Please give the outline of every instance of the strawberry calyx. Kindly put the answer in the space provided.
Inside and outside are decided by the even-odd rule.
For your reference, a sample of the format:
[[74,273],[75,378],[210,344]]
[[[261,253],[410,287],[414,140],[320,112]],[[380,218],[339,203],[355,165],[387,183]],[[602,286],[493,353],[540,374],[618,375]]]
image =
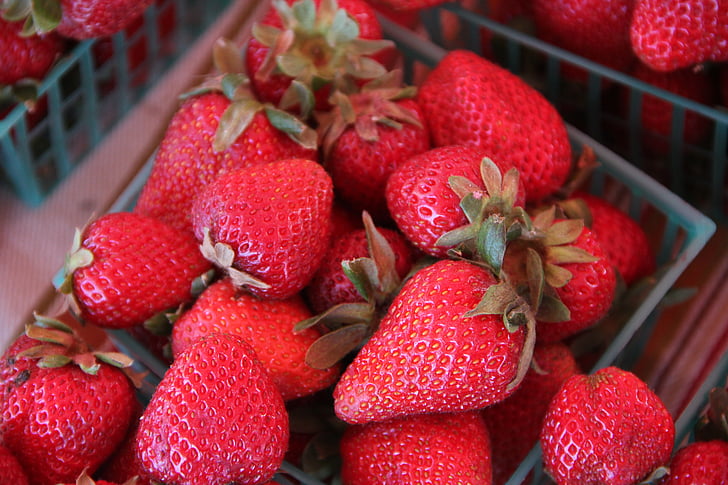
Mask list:
[[25,335],[42,343],[19,352],[18,357],[37,359],[39,368],[56,368],[73,363],[86,373],[95,376],[103,363],[122,369],[130,368],[134,361],[124,353],[108,351],[96,351],[90,348],[87,343],[82,340],[71,327],[59,320],[36,314],[34,323],[26,325]]
[[322,144],[324,156],[327,157],[339,137],[348,127],[353,126],[360,139],[375,143],[379,138],[377,124],[400,130],[405,122],[422,128],[422,125],[416,113],[400,105],[395,101],[415,97],[416,87],[402,85],[402,71],[394,70],[364,84],[360,89],[355,86],[333,92],[329,99],[332,109],[327,111],[315,113],[318,124],[317,131]]
[[42,1],[26,0],[0,0],[0,12],[3,19],[11,22],[24,21],[23,27],[21,30],[21,35],[28,36],[50,32],[56,28],[60,23],[62,17],[61,0],[46,0]]
[[336,90],[350,79],[373,79],[384,75],[387,69],[369,56],[394,45],[390,40],[373,40],[360,38],[360,26],[345,9],[339,8],[336,0],[322,0],[317,9],[314,0],[299,0],[290,5],[284,0],[274,0],[272,4],[281,19],[282,28],[259,23],[254,24],[252,34],[254,38],[269,49],[261,68],[255,73],[256,79],[264,81],[274,74],[283,74],[297,80],[298,84],[289,88],[283,95],[280,106],[285,109],[296,105],[304,99],[313,97],[313,93],[326,85],[332,85]]
[[226,273],[231,279],[236,288],[243,288],[247,286],[263,289],[268,289],[271,287],[268,283],[256,278],[250,274],[234,267],[235,251],[230,245],[220,242],[213,243],[210,233],[210,228],[203,228],[203,240],[200,249],[204,257]]
[[[230,100],[230,104],[223,113],[213,141],[213,150],[219,152],[229,148],[248,127],[257,113],[262,111],[273,127],[287,134],[290,138],[306,148],[315,149],[319,143],[316,131],[290,112],[278,108],[269,103],[261,103],[254,95],[238,48],[233,42],[220,37],[213,47],[213,58],[214,64],[219,73],[205,79],[201,84],[182,95],[182,99],[210,92],[221,92]],[[304,106],[313,106],[312,99]]]
[[309,348],[306,355],[306,362],[309,366],[319,369],[329,368],[363,343],[377,328],[382,316],[403,283],[395,268],[395,254],[386,238],[378,231],[369,213],[363,210],[362,217],[368,243],[369,256],[342,261],[342,269],[365,302],[338,304],[315,316],[297,323],[293,331],[300,331],[320,324],[331,330],[320,337]]
[[[84,469],[81,473],[76,480],[75,485],[96,485],[97,482],[88,474],[88,469]],[[125,481],[122,485],[136,485],[139,481],[139,476],[134,476]]]
[[509,242],[520,236],[523,227],[528,221],[527,213],[522,207],[515,205],[519,189],[519,175],[517,169],[511,169],[504,174],[490,158],[486,157],[481,161],[480,172],[485,190],[464,176],[450,176],[449,181],[450,188],[461,198],[460,206],[469,222],[465,225],[452,230],[442,235],[436,242],[436,246],[451,247],[448,253],[452,256],[485,262],[496,276],[500,275],[506,248]]
[[696,441],[706,441],[717,440],[728,441],[728,389],[721,387],[715,387],[709,392],[708,399],[708,408],[701,416],[694,428]]

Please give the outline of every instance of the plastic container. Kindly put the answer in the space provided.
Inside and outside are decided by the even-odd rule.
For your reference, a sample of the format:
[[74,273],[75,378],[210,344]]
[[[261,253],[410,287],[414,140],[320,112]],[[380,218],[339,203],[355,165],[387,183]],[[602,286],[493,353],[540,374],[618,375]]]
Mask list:
[[[565,119],[596,140],[603,143],[717,221],[728,222],[728,111],[705,105],[674,94],[540,40],[531,35],[497,22],[458,3],[451,3],[423,11],[424,35],[439,46],[464,48],[483,54],[484,47],[496,62],[525,79],[555,105]],[[666,109],[672,109],[672,122],[670,134],[660,137],[647,133],[641,126],[640,113],[645,94],[666,102]],[[708,134],[700,143],[686,143],[682,135],[685,117],[688,112],[697,113],[706,121]],[[459,24],[458,35],[453,39],[443,34],[443,21],[452,23],[454,17]],[[575,66],[586,72],[585,80],[577,83],[564,72]],[[650,143],[657,143],[662,147],[658,152],[650,148]]]
[[123,117],[169,67],[221,13],[231,0],[210,0],[202,2],[191,0],[157,0],[145,12],[139,22],[112,37],[79,42],[51,71],[39,86],[39,105],[45,114],[30,117],[26,106],[19,104],[0,122],[0,178],[26,205],[39,206],[53,190],[83,159]]

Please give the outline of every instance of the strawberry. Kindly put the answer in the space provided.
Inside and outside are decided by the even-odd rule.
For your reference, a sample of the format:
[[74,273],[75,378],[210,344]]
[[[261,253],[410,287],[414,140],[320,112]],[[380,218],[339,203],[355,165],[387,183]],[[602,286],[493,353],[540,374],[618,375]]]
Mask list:
[[77,230],[72,248],[66,263],[66,280],[61,288],[62,292],[69,293],[79,308],[81,318],[85,321],[106,328],[123,328],[140,324],[161,312],[172,309],[192,299],[193,282],[211,268],[211,264],[201,254],[194,238],[190,233],[175,229],[158,220],[129,212],[109,213],[94,220],[82,232]]
[[526,236],[512,242],[505,251],[504,270],[511,280],[518,283],[529,282],[534,278],[529,273],[529,252],[535,252],[539,258],[538,265],[542,266],[544,282],[549,289],[545,293],[552,294],[568,309],[568,314],[555,319],[538,317],[537,336],[539,342],[553,342],[570,337],[595,324],[605,316],[611,307],[616,294],[616,276],[614,268],[606,256],[595,234],[579,220],[556,219],[553,206],[534,217],[533,227]]
[[493,485],[501,485],[505,483],[538,440],[543,422],[549,403],[566,380],[580,371],[577,361],[568,346],[561,342],[547,344],[537,344],[534,349],[533,362],[520,385],[512,395],[502,401],[484,408],[481,412],[487,426],[492,442],[497,445],[492,448]]
[[108,36],[121,31],[129,25],[143,13],[153,0],[51,0],[47,2],[25,5],[27,0],[8,0],[2,4],[3,13],[6,17],[11,14],[14,20],[27,19],[24,29],[30,32],[44,33],[54,30],[64,37],[80,40]]
[[15,485],[28,485],[29,481],[26,472],[18,460],[6,446],[0,444],[0,475],[6,483],[11,483]]
[[372,0],[372,4],[380,5],[398,13],[402,12],[406,13],[418,11],[446,3],[448,0]]
[[[400,230],[415,247],[432,256],[443,257],[447,255],[448,247],[438,245],[438,240],[446,233],[467,224],[468,218],[465,212],[460,208],[461,196],[449,184],[450,177],[457,176],[463,177],[473,183],[485,194],[483,178],[480,172],[481,164],[486,152],[475,146],[453,145],[433,148],[410,158],[396,169],[388,180],[385,194],[390,213]],[[492,161],[503,171],[510,168],[508,159],[496,159]],[[516,204],[522,204],[525,198],[521,189],[517,196]]]
[[55,33],[30,35],[26,36],[22,35],[23,22],[13,22],[0,18],[0,48],[6,57],[0,68],[0,85],[12,85],[22,80],[32,79],[38,81],[43,79],[63,52],[65,47],[65,41]]
[[[656,71],[643,64],[637,64],[632,72],[632,76],[651,85],[707,106],[713,105],[718,99],[712,77],[705,71],[696,71],[689,69],[680,69],[669,72],[662,72]],[[673,103],[649,94],[645,94],[642,100],[640,121],[643,131],[642,139],[645,146],[650,152],[658,154],[667,154],[670,149],[670,140],[672,136],[673,110]],[[709,137],[713,128],[713,121],[693,111],[685,111],[684,127],[682,135],[684,143],[695,144],[702,142]],[[625,114],[629,108],[628,94],[625,90],[623,105]]]
[[386,69],[382,64],[392,45],[391,41],[382,40],[382,31],[374,9],[365,0],[275,0],[260,22],[254,24],[253,35],[246,45],[245,54],[247,69],[252,79],[255,92],[260,99],[285,109],[300,107],[302,116],[306,118],[309,111],[305,106],[328,109],[328,97],[332,91],[351,82],[377,78],[385,73]]
[[110,481],[101,479],[97,480],[93,480],[86,471],[83,471],[73,483],[59,484],[60,485],[140,485],[142,484],[137,477],[133,477],[123,482]]
[[295,324],[313,315],[299,294],[284,300],[262,300],[248,293],[236,290],[230,278],[224,278],[206,288],[193,305],[174,323],[171,342],[173,355],[177,357],[198,339],[207,335],[218,332],[230,333],[241,337],[254,348],[258,359],[266,369],[286,401],[314,393],[334,383],[339,371],[337,367],[321,370],[310,367],[304,362],[307,349],[320,335],[319,331],[312,328],[294,333],[293,329]]
[[476,411],[453,414],[429,414],[404,417],[387,421],[350,426],[345,432],[340,443],[342,466],[342,483],[346,485],[371,485],[385,483],[394,485],[418,483],[450,483],[482,485],[491,483],[491,443],[485,424]]
[[[307,300],[314,312],[321,313],[338,304],[360,302],[365,301],[342,267],[343,262],[371,256],[371,252],[366,230],[362,228],[343,234],[333,241],[317,272],[305,290]],[[380,227],[378,231],[389,244],[394,254],[395,262],[395,270],[400,280],[404,278],[412,267],[415,253],[408,241],[399,231]]]
[[497,282],[489,271],[465,261],[440,260],[412,275],[394,299],[378,328],[342,375],[334,390],[335,410],[340,419],[352,424],[380,421],[418,413],[471,411],[499,401],[512,393],[522,377],[523,354],[529,361],[527,338],[528,328],[518,327],[511,332],[505,329],[503,315],[475,310],[486,294],[491,297]]
[[[540,39],[596,62],[620,71],[627,71],[635,59],[631,46],[629,28],[634,4],[633,0],[624,0],[605,2],[594,0],[534,0],[531,7],[537,35]],[[580,70],[578,77],[586,80],[586,71]],[[565,73],[570,73],[571,65],[564,65]]]
[[135,408],[131,422],[124,439],[119,445],[114,452],[99,468],[96,474],[99,479],[114,483],[124,483],[136,477],[135,485],[153,485],[150,479],[141,467],[141,463],[136,453],[136,435],[139,424],[139,420],[143,411],[142,403],[136,403],[138,404]]
[[254,350],[241,337],[219,333],[199,339],[177,357],[157,387],[141,418],[137,435],[137,453],[144,469],[154,480],[182,485],[202,484],[219,485],[228,483],[253,484],[263,483],[271,479],[282,462],[288,439],[288,419],[281,395],[267,372],[256,358]]
[[630,35],[632,48],[641,61],[652,69],[659,71],[669,71],[689,67],[709,61],[728,61],[728,3],[724,0],[678,0],[671,2],[660,0],[636,0],[630,27]]
[[407,159],[430,148],[429,134],[424,125],[423,116],[418,104],[409,97],[415,91],[401,85],[399,72],[392,72],[366,84],[359,90],[349,95],[335,93],[331,98],[334,108],[320,117],[318,129],[324,152],[323,163],[331,175],[338,198],[358,212],[366,210],[375,220],[383,223],[390,220],[384,191],[387,181],[392,172]]
[[[645,231],[640,225],[625,212],[602,197],[580,191],[572,195],[574,201],[586,203],[589,220],[587,224],[595,235],[607,258],[615,268],[626,285],[631,285],[639,279],[652,274],[656,268],[656,258]],[[618,232],[613,228],[619,228]]]
[[475,145],[497,163],[510,163],[519,171],[528,202],[537,202],[551,195],[563,185],[571,170],[571,149],[564,121],[554,107],[538,92],[515,75],[472,52],[461,50],[455,50],[447,53],[421,83],[417,98],[421,106],[435,146],[462,144]]
[[107,459],[123,439],[130,424],[136,398],[134,387],[124,371],[105,362],[124,367],[130,366],[131,362],[126,356],[112,352],[98,352],[90,349],[66,324],[39,316],[39,322],[26,327],[26,333],[17,338],[4,354],[0,366],[0,382],[3,394],[0,403],[0,433],[3,437],[3,442],[14,454],[24,469],[34,471],[27,476],[32,485],[52,485],[65,482],[73,482],[85,468],[92,473]]
[[251,292],[262,297],[284,299],[302,290],[314,275],[328,247],[331,223],[330,218],[333,195],[332,181],[322,166],[315,162],[303,159],[285,159],[259,166],[244,168],[222,175],[206,186],[196,199],[193,206],[193,227],[207,257],[236,276],[236,286],[247,286]]
[[728,442],[717,440],[710,441],[699,441],[688,444],[680,448],[670,461],[668,476],[659,481],[659,485],[687,485],[699,483],[703,485],[719,485],[728,483]]
[[588,375],[580,374],[567,379],[550,404],[544,422],[540,437],[545,471],[559,484],[596,483],[608,485],[627,485],[635,483],[646,477],[656,468],[667,464],[673,447],[675,429],[672,418],[661,399],[642,381],[632,373],[615,367],[607,367]]
[[222,94],[211,92],[186,99],[174,115],[161,141],[155,157],[152,171],[141,192],[134,210],[137,213],[158,218],[177,228],[191,230],[191,209],[194,196],[219,175],[243,167],[267,163],[280,159],[294,157],[317,159],[316,151],[295,141],[272,125],[264,110],[257,111],[241,134],[229,143],[216,143],[216,135],[221,125],[221,118],[232,109],[233,102]]

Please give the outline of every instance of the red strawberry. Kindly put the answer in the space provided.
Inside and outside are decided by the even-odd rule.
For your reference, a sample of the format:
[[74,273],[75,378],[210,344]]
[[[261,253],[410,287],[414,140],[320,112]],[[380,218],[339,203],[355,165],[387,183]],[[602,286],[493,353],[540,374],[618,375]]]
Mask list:
[[[353,283],[347,276],[342,267],[342,262],[371,256],[365,229],[358,229],[342,235],[333,241],[317,272],[306,289],[307,300],[315,313],[321,313],[338,304],[345,303],[364,302],[364,298],[360,295]],[[376,228],[385,239],[393,250],[395,258],[395,269],[400,279],[404,278],[412,267],[414,256],[414,250],[404,236],[396,230],[384,228]]]
[[390,9],[396,12],[401,11],[405,12],[418,11],[446,3],[448,0],[376,0],[372,2]]
[[263,483],[271,479],[282,462],[288,439],[288,419],[282,398],[271,378],[256,358],[254,350],[239,337],[221,333],[208,336],[194,343],[174,361],[158,386],[142,416],[137,435],[137,452],[143,467],[154,480],[182,485],[202,484],[219,485],[228,483],[253,484]]
[[40,82],[63,52],[65,45],[63,39],[54,33],[30,35],[26,36],[21,34],[23,22],[19,21],[13,22],[0,18],[0,49],[3,53],[4,60],[0,69],[0,85],[12,85],[22,80],[33,79]]
[[488,290],[496,286],[496,280],[488,271],[464,261],[440,260],[414,274],[405,284],[390,306],[380,325],[343,374],[334,391],[336,414],[345,421],[354,424],[385,420],[418,413],[453,412],[477,409],[499,401],[511,394],[519,381],[527,330],[521,327],[509,332],[504,326],[503,315],[475,313],[467,313],[475,308]]
[[136,397],[132,383],[122,370],[99,361],[116,361],[125,367],[131,364],[127,357],[114,353],[100,353],[88,348],[65,324],[42,318],[40,323],[28,327],[25,335],[20,336],[5,353],[0,364],[0,382],[3,394],[0,403],[0,433],[3,437],[3,442],[14,454],[25,470],[33,470],[27,478],[32,485],[54,485],[60,482],[72,482],[86,468],[91,474],[107,459],[123,439],[131,420]]
[[341,439],[342,481],[344,485],[372,485],[384,483],[395,485],[418,483],[449,483],[486,485],[491,483],[491,444],[485,424],[477,412],[465,412],[454,414],[430,414],[410,416],[383,422],[349,426]]
[[[591,60],[620,71],[626,71],[635,59],[631,46],[629,28],[634,4],[633,0],[623,0],[604,2],[597,0],[533,0],[532,5],[532,17],[535,23],[537,36],[545,41]],[[577,76],[586,80],[586,71],[581,69]],[[564,69],[570,69],[571,65],[564,65]]]
[[[410,158],[396,169],[389,178],[385,192],[390,213],[400,230],[417,248],[430,255],[438,257],[446,257],[448,246],[438,246],[438,239],[446,233],[468,223],[468,218],[460,207],[461,197],[449,184],[450,176],[462,176],[483,190],[483,178],[480,172],[482,160],[486,155],[486,151],[474,146],[452,145],[431,149]],[[494,163],[503,171],[510,168],[509,159],[493,159]],[[524,200],[523,191],[519,191],[518,198],[515,203],[520,206]]]
[[422,82],[418,92],[418,99],[429,127],[434,145],[439,146],[458,144],[475,145],[496,162],[512,164],[519,171],[529,203],[539,201],[551,195],[563,185],[571,170],[571,149],[564,122],[554,107],[538,92],[512,73],[469,51],[456,50],[448,52]]
[[122,482],[120,481],[109,481],[101,479],[95,480],[84,471],[84,472],[80,474],[76,480],[72,483],[60,484],[63,485],[142,485],[143,482],[138,479],[138,477],[132,477]]
[[0,445],[0,475],[6,483],[16,485],[28,485],[29,481],[26,472],[18,460],[6,446]]
[[306,159],[286,159],[259,166],[244,168],[220,176],[200,193],[193,206],[193,225],[196,236],[206,249],[207,256],[239,276],[249,275],[236,285],[245,284],[254,294],[268,298],[287,298],[302,290],[314,275],[328,247],[331,223],[330,218],[333,195],[331,179],[320,164]]
[[630,28],[632,48],[644,64],[657,71],[669,71],[688,67],[708,61],[721,61],[728,60],[728,2],[724,0],[677,0],[670,2],[662,0],[637,0],[635,6]]
[[669,468],[669,475],[657,483],[661,485],[690,485],[694,484],[709,485],[720,485],[728,483],[728,442],[718,440],[693,442],[680,448],[670,461]]
[[[385,73],[385,68],[381,64],[391,46],[391,41],[382,40],[382,31],[374,9],[364,0],[282,0],[273,4],[262,20],[255,25],[252,38],[247,43],[245,55],[247,69],[252,79],[255,92],[261,100],[286,108],[309,103],[298,88],[305,88],[309,96],[315,96],[315,104],[318,109],[327,109],[332,86],[337,89],[352,80],[373,79]],[[291,90],[294,79],[298,85]]]
[[572,351],[563,343],[558,342],[549,344],[537,344],[534,349],[533,364],[518,387],[511,396],[502,401],[487,407],[481,411],[493,443],[498,445],[492,449],[493,484],[500,485],[505,483],[538,440],[543,422],[550,402],[565,381],[573,375],[581,372]]
[[575,199],[583,201],[588,207],[590,219],[590,228],[595,235],[607,258],[619,273],[625,284],[630,285],[639,279],[654,273],[656,266],[656,260],[645,230],[625,212],[602,197],[584,192],[578,192],[572,195]]
[[129,212],[119,212],[105,215],[91,222],[83,231],[76,234],[73,247],[67,259],[66,269],[67,279],[62,288],[64,292],[71,293],[80,310],[80,314],[84,321],[103,327],[120,328],[137,325],[161,312],[172,309],[192,299],[192,285],[194,280],[210,269],[211,265],[202,255],[192,234],[171,227],[158,220]]
[[667,464],[673,447],[675,430],[672,418],[659,397],[633,373],[609,366],[590,375],[576,375],[567,380],[551,402],[545,419],[540,438],[545,470],[559,484],[598,483],[606,485],[631,485],[646,477],[656,468]]
[[182,315],[174,324],[172,332],[172,350],[175,358],[201,337],[218,332],[230,333],[241,337],[254,348],[257,357],[269,373],[286,401],[314,393],[333,384],[338,376],[338,367],[321,370],[310,367],[304,362],[307,349],[320,335],[319,331],[312,328],[294,333],[294,324],[313,316],[300,295],[295,295],[285,300],[262,300],[250,294],[236,290],[231,280],[225,278],[208,287],[199,297],[193,306]]
[[[705,71],[696,71],[688,69],[682,69],[669,72],[662,72],[656,71],[643,64],[637,64],[631,74],[639,80],[699,103],[710,106],[717,102],[717,95],[712,77]],[[646,93],[642,98],[641,113],[641,124],[644,134],[642,139],[647,149],[654,153],[665,154],[669,152],[670,146],[669,142],[672,135],[673,109],[674,103]],[[697,144],[706,139],[711,133],[713,121],[693,111],[687,110],[685,114],[683,133],[683,141],[688,144]],[[627,92],[624,92],[625,99],[623,103],[625,112],[628,108]]]
[[324,153],[323,163],[331,175],[338,198],[358,212],[366,210],[378,222],[383,223],[390,220],[385,195],[386,183],[392,172],[407,159],[430,148],[429,134],[424,124],[422,112],[415,100],[406,97],[411,90],[401,86],[397,73],[391,73],[364,85],[361,90],[348,96],[339,93],[331,97],[335,107],[319,119],[319,125]]
[[172,119],[159,146],[151,173],[143,188],[136,205],[134,211],[141,214],[158,218],[177,228],[191,230],[191,210],[193,198],[209,183],[219,175],[243,167],[266,163],[285,158],[296,157],[317,160],[316,150],[303,146],[273,126],[263,111],[256,113],[245,130],[227,148],[219,147],[214,143],[222,115],[233,105],[224,95],[212,92],[187,99],[179,108]]
[[[136,477],[136,481],[133,485],[153,485],[150,479],[141,467],[141,463],[136,453],[136,435],[143,408],[141,404],[137,403],[131,422],[124,439],[109,458],[101,466],[98,470],[96,475],[101,479],[113,483],[124,483]],[[97,482],[98,485],[104,482]]]
[[616,284],[615,270],[602,249],[598,239],[590,229],[585,226],[581,220],[560,220],[554,218],[554,210],[548,210],[535,217],[533,222],[537,232],[545,237],[526,238],[513,241],[506,250],[504,266],[506,274],[515,282],[529,282],[533,277],[528,274],[529,250],[538,253],[543,270],[545,283],[559,300],[569,311],[568,319],[558,318],[554,320],[538,316],[537,338],[539,342],[554,342],[574,335],[595,324],[607,314],[615,298]]

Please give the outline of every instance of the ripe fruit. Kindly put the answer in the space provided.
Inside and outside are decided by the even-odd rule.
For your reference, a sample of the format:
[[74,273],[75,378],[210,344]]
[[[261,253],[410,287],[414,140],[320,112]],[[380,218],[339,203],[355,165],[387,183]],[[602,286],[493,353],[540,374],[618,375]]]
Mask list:
[[447,53],[421,83],[417,98],[421,106],[435,146],[462,144],[474,145],[483,150],[485,155],[498,163],[508,163],[518,170],[529,202],[537,202],[551,195],[563,185],[572,169],[571,148],[564,122],[555,108],[538,92],[515,75],[472,52],[461,50],[455,50]]
[[630,30],[632,48],[641,61],[652,69],[659,71],[670,71],[691,66],[709,61],[728,61],[728,3],[724,0],[679,0],[671,2],[660,0],[636,0]]
[[497,485],[505,484],[521,462],[538,441],[542,425],[550,402],[566,379],[581,372],[576,359],[567,345],[561,342],[547,344],[537,344],[534,349],[533,362],[520,385],[510,397],[485,408],[481,412],[494,445],[492,451],[493,483]]
[[526,328],[518,328],[511,332],[507,331],[501,315],[472,313],[488,289],[496,285],[496,280],[488,271],[464,261],[440,260],[414,274],[405,284],[390,306],[378,329],[359,352],[341,377],[334,391],[336,414],[344,421],[354,424],[385,420],[420,413],[453,412],[478,409],[506,398],[520,381],[521,360],[526,344]]
[[248,167],[222,175],[209,185],[197,197],[193,206],[193,226],[196,237],[202,243],[206,256],[241,279],[236,280],[236,286],[245,286],[253,293],[261,297],[285,299],[301,291],[314,275],[329,245],[333,191],[331,179],[320,165],[310,160],[300,159],[285,159],[258,166]]
[[[462,195],[454,190],[450,183],[450,177],[464,177],[481,190],[479,196],[482,200],[489,193],[485,189],[481,167],[486,151],[474,146],[452,145],[431,149],[410,158],[395,170],[388,180],[385,194],[390,213],[398,227],[414,246],[433,257],[445,257],[450,247],[438,245],[438,241],[445,233],[464,226],[468,223],[468,218],[460,206]],[[502,173],[510,168],[509,161],[504,159],[494,161]],[[515,204],[520,205],[524,200],[524,192],[519,190]]]
[[384,422],[350,426],[344,433],[340,444],[342,464],[342,484],[347,485],[372,485],[384,483],[392,485],[403,485],[417,483],[449,483],[486,485],[491,483],[491,445],[486,425],[476,411],[453,414],[428,414],[404,417]]
[[194,238],[191,234],[171,227],[158,220],[129,212],[118,212],[104,215],[93,221],[81,232],[76,233],[72,249],[66,261],[66,279],[61,290],[72,295],[79,308],[81,318],[85,321],[106,328],[123,328],[140,324],[161,312],[173,309],[192,299],[192,287],[194,280],[210,269],[212,265],[201,255]]
[[670,462],[668,476],[659,481],[659,485],[688,485],[692,484],[717,485],[728,483],[728,442],[717,440],[701,441],[693,442],[680,448]]
[[182,485],[204,484],[219,485],[230,483],[257,484],[270,480],[282,462],[288,439],[288,417],[280,394],[270,377],[255,356],[255,352],[241,337],[218,333],[201,339],[193,344],[174,361],[158,386],[141,418],[137,435],[137,453],[144,469],[154,480]]
[[134,211],[141,214],[158,218],[175,227],[192,231],[191,210],[194,197],[208,184],[220,175],[244,167],[267,163],[285,158],[297,157],[315,160],[317,156],[315,150],[303,146],[273,126],[264,112],[260,111],[255,114],[246,129],[227,146],[219,147],[214,143],[223,115],[231,106],[231,100],[219,93],[212,92],[189,98],[179,107],[169,124],[155,156],[152,171],[143,188],[136,205]]
[[632,373],[615,367],[606,367],[590,375],[576,375],[567,380],[551,402],[542,429],[540,439],[545,470],[558,484],[597,483],[608,485],[630,485],[643,479],[658,467],[668,463],[673,446],[675,430],[672,418],[660,399],[648,386]]
[[65,45],[64,40],[55,33],[25,36],[21,35],[23,22],[19,21],[13,22],[0,18],[0,49],[3,53],[4,61],[0,69],[0,85],[13,85],[19,81],[32,79],[38,81],[42,80],[63,52]]
[[229,278],[223,278],[205,289],[192,306],[174,323],[171,340],[173,353],[176,358],[198,339],[213,333],[223,332],[239,336],[254,348],[257,358],[268,372],[286,401],[308,395],[325,388],[334,383],[339,371],[337,366],[324,370],[314,369],[305,363],[306,350],[320,336],[320,332],[313,328],[294,333],[295,324],[313,315],[299,294],[284,300],[263,300],[248,293],[237,290]]
[[15,485],[28,485],[29,483],[27,475],[21,464],[8,448],[6,446],[0,445],[0,474],[7,483],[11,483]]
[[32,470],[28,477],[32,485],[54,485],[58,483],[73,482],[85,468],[92,473],[109,457],[123,439],[131,421],[135,400],[135,390],[130,380],[121,369],[100,362],[114,362],[120,366],[128,366],[132,364],[127,357],[117,353],[100,353],[88,348],[67,325],[53,320],[40,319],[38,323],[28,326],[25,335],[21,335],[5,352],[0,363],[0,383],[2,391],[0,402],[0,433],[3,437],[3,442],[17,458],[25,470]]

